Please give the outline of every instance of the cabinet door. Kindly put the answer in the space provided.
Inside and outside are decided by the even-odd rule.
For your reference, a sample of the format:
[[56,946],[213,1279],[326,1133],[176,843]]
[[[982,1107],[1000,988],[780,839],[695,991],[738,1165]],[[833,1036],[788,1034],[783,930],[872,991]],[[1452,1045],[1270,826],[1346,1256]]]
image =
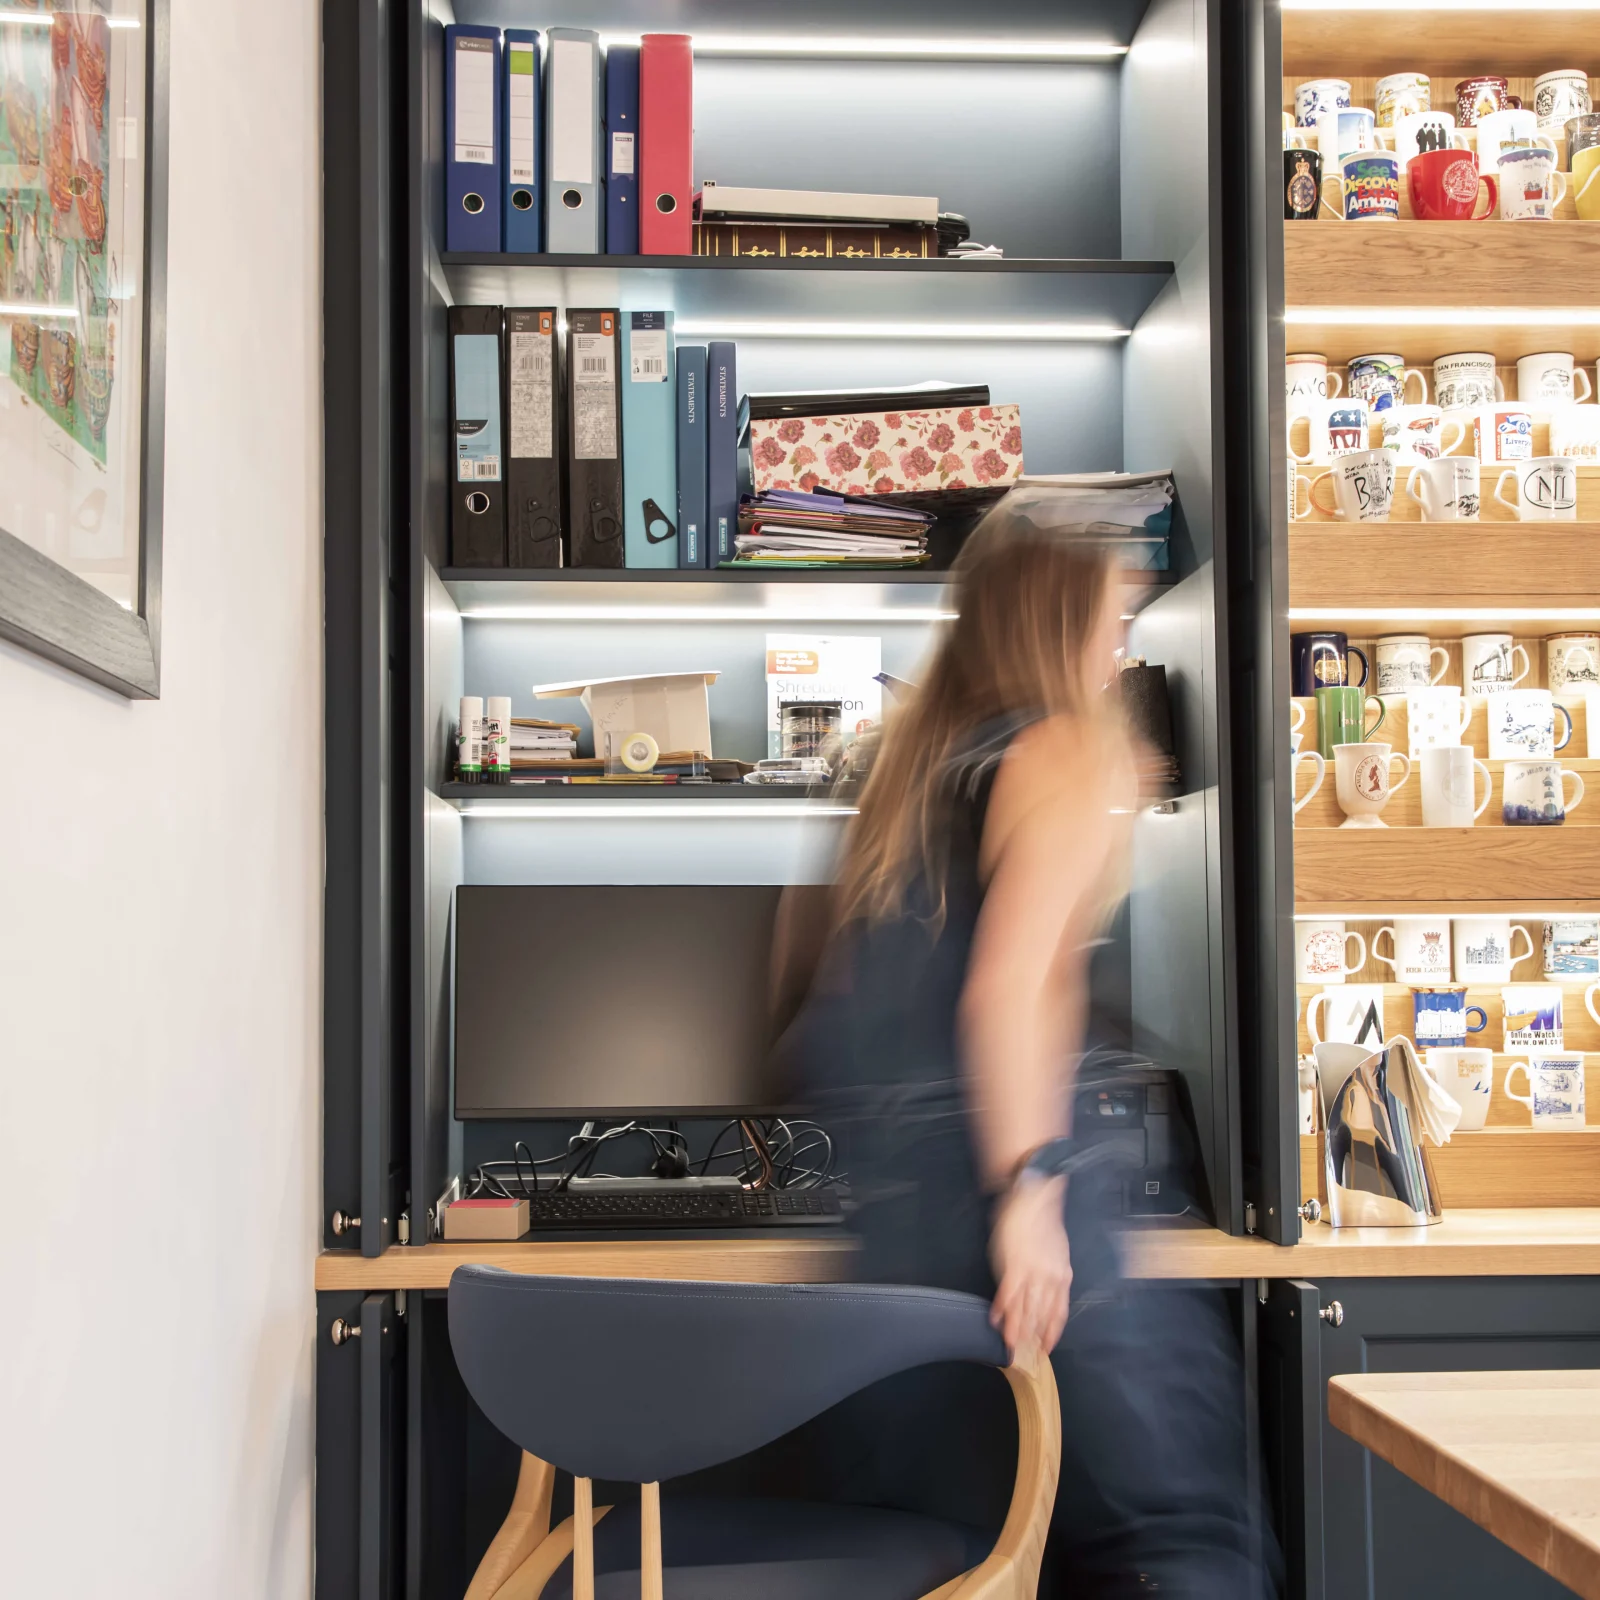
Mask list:
[[[1341,1373],[1600,1368],[1600,1279],[1486,1278],[1439,1280],[1347,1280],[1320,1284],[1320,1310],[1339,1303],[1342,1323],[1318,1322],[1321,1361],[1313,1376],[1321,1435],[1325,1593],[1329,1600],[1416,1600],[1420,1596],[1449,1596],[1451,1600],[1561,1600],[1570,1593],[1502,1543],[1326,1422],[1326,1379]],[[1309,1415],[1309,1392],[1302,1413]]]
[[1270,1281],[1260,1317],[1260,1391],[1265,1486],[1283,1551],[1287,1594],[1299,1600],[1321,1600],[1324,1594],[1322,1472],[1323,1387],[1318,1289],[1313,1284],[1297,1280]]

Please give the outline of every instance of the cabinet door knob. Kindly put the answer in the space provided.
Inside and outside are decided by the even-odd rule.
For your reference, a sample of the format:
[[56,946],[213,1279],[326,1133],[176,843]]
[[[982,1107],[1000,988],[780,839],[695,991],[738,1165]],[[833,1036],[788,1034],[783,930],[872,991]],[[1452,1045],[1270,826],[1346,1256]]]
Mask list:
[[1322,1208],[1319,1200],[1314,1197],[1305,1201],[1298,1209],[1300,1218],[1309,1223],[1315,1223],[1321,1220]]
[[337,1348],[352,1339],[361,1338],[362,1327],[343,1318],[335,1318],[331,1325],[330,1334],[332,1342]]
[[1338,1300],[1332,1300],[1327,1307],[1321,1309],[1318,1314],[1321,1319],[1335,1327],[1341,1327],[1344,1319],[1344,1313],[1342,1305]]
[[341,1237],[348,1232],[361,1229],[361,1218],[357,1216],[352,1216],[340,1210],[336,1210],[332,1213],[331,1222],[331,1229],[336,1237]]

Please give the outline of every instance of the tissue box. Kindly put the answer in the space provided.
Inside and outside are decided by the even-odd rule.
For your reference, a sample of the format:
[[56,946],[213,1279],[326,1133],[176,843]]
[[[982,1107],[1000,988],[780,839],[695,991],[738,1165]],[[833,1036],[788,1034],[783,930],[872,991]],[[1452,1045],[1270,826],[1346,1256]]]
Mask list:
[[1023,465],[1020,412],[1016,404],[802,418],[752,419],[748,428],[754,490],[823,490],[847,494],[879,495],[1006,487],[1021,474]]

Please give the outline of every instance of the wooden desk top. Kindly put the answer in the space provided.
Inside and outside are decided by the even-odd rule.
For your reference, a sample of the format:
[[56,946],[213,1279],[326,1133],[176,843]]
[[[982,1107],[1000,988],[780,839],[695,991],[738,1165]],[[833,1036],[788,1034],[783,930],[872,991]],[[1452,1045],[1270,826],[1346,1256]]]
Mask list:
[[[1334,1229],[1325,1224],[1308,1227],[1302,1244],[1288,1248],[1194,1224],[1141,1224],[1130,1230],[1127,1252],[1130,1275],[1146,1279],[1199,1279],[1600,1275],[1600,1208],[1452,1211],[1433,1227]],[[845,1236],[788,1235],[714,1240],[691,1237],[396,1246],[371,1261],[350,1251],[323,1252],[316,1264],[318,1290],[444,1289],[455,1266],[474,1261],[517,1271],[577,1275],[798,1283],[848,1280],[853,1250]]]
[[1329,1382],[1329,1417],[1341,1429],[1585,1599],[1600,1600],[1600,1371],[1365,1374],[1332,1377]]

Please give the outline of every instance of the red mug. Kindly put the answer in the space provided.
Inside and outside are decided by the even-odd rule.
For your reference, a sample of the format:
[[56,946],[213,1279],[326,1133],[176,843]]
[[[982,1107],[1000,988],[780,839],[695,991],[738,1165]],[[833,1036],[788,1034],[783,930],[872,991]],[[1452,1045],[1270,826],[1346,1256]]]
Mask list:
[[[1479,173],[1476,156],[1457,148],[1419,153],[1408,162],[1407,175],[1412,208],[1416,217],[1423,220],[1482,221],[1491,216],[1497,208],[1499,185],[1497,175]],[[1488,208],[1479,211],[1476,204],[1486,187],[1488,195]]]

